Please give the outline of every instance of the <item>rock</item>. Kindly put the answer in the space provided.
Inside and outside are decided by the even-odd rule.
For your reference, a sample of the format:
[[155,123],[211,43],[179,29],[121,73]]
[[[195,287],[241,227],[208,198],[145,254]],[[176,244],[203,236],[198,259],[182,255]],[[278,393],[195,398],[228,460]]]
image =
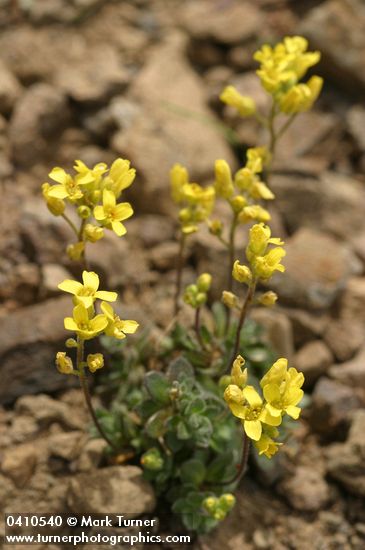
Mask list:
[[322,309],[327,308],[332,304],[346,284],[349,277],[361,271],[361,266],[359,261],[347,246],[338,242],[330,236],[315,230],[304,227],[296,232],[287,243],[286,248],[287,255],[283,261],[287,271],[274,276],[269,285],[279,294],[281,300],[294,305],[312,309]]
[[330,377],[342,383],[351,387],[362,388],[365,392],[365,347],[363,347],[355,357],[351,360],[331,367],[328,373]]
[[23,263],[13,266],[12,264],[11,268],[0,283],[0,297],[3,299],[10,299],[15,297],[18,303],[26,305],[33,303],[38,299],[40,283],[40,271],[38,266],[33,263]]
[[10,402],[19,396],[28,393],[36,393],[42,391],[52,391],[74,385],[75,381],[68,376],[60,375],[54,364],[56,352],[63,348],[64,341],[68,336],[64,329],[63,320],[72,310],[72,303],[67,296],[50,300],[8,314],[1,332],[0,343],[0,372],[3,383],[0,390],[0,403]]
[[359,496],[365,497],[365,466],[364,462],[365,444],[365,440],[363,427],[365,420],[365,410],[357,410],[353,415],[349,435],[346,442],[342,444],[335,444],[329,447],[327,451],[328,465],[328,472],[332,477],[343,485],[347,491]]
[[349,280],[341,300],[340,309],[340,315],[342,319],[346,321],[355,319],[360,322],[365,329],[365,277],[354,277]]
[[287,316],[275,309],[256,308],[251,311],[250,316],[253,320],[263,327],[264,331],[263,337],[270,346],[272,346],[280,357],[286,357],[290,361],[292,360],[294,353],[292,326]]
[[314,512],[324,508],[329,500],[330,494],[328,485],[320,472],[312,467],[300,466],[295,469],[294,475],[281,482],[278,487],[279,491],[289,502],[295,510],[307,512]]
[[0,91],[0,113],[4,115],[8,115],[12,110],[16,102],[19,98],[21,94],[21,87],[17,79],[2,61],[0,59],[0,80],[1,84]]
[[355,410],[363,406],[363,402],[360,396],[351,388],[328,378],[322,377],[316,385],[312,397],[312,406],[310,414],[310,422],[314,431],[330,436],[336,434],[338,437],[349,422],[349,415]]
[[61,265],[56,263],[48,263],[42,266],[42,285],[44,293],[47,297],[49,296],[53,296],[61,292],[58,288],[58,284],[59,284],[66,279],[72,279],[72,275]]
[[70,3],[63,0],[49,0],[45,3],[33,2],[24,2],[20,4],[20,9],[24,14],[32,23],[43,24],[58,22],[59,23],[67,23],[76,22],[89,14],[90,11],[93,11],[102,4],[102,0],[77,0]]
[[143,479],[142,472],[137,466],[114,466],[97,470],[91,473],[82,473],[77,475],[71,479],[68,491],[68,504],[72,511],[76,513],[81,510],[88,513],[119,514],[128,513],[130,517],[136,517],[144,513],[150,512],[154,509],[155,503],[155,499],[153,491],[148,482]]
[[1,469],[3,473],[10,477],[17,487],[23,487],[27,484],[34,472],[37,462],[37,452],[32,444],[26,444],[24,445],[20,445],[6,450],[3,455],[1,462]]
[[160,271],[165,271],[173,269],[176,267],[178,251],[178,243],[174,241],[168,241],[160,244],[152,248],[150,252],[150,258],[152,266]]
[[341,151],[337,145],[341,129],[338,118],[331,113],[320,113],[313,111],[305,112],[296,120],[293,123],[281,138],[274,164],[275,170],[281,171],[294,169],[297,173],[302,172],[309,174],[318,175],[324,172],[338,157]]
[[365,9],[361,0],[329,0],[310,11],[301,24],[298,31],[309,39],[312,50],[316,48],[322,52],[322,75],[324,71],[339,85],[351,91],[357,88],[365,89],[365,69],[364,65],[365,53],[365,39],[363,31],[365,19]]
[[271,187],[276,197],[275,203],[282,215],[291,233],[303,226],[321,230],[347,241],[349,235],[355,235],[363,230],[363,213],[365,209],[365,191],[361,183],[350,177],[332,172],[324,172],[319,179],[309,177],[273,176],[271,180]]
[[76,471],[83,472],[88,472],[93,470],[99,467],[104,456],[105,451],[108,445],[103,439],[92,439],[87,441],[82,449],[78,458],[75,462],[74,466]]
[[[117,153],[130,159],[137,170],[138,180],[131,188],[130,193],[134,204],[140,211],[170,214],[172,206],[169,184],[169,171],[174,163],[180,162],[188,168],[191,180],[201,182],[207,176],[212,177],[214,162],[217,158],[224,158],[234,166],[233,157],[228,145],[213,125],[201,123],[203,117],[215,118],[205,105],[205,92],[199,78],[187,62],[184,53],[186,39],[180,34],[167,35],[164,42],[152,49],[148,59],[130,89],[130,96],[133,101],[139,102],[141,111],[129,128],[114,135],[111,145]],[[199,113],[198,121],[191,113]]]
[[86,412],[80,414],[79,410],[77,415],[70,415],[70,405],[54,399],[44,394],[40,394],[35,396],[29,395],[24,395],[18,399],[15,404],[15,409],[18,414],[34,418],[40,428],[44,429],[54,423],[58,423],[62,425],[67,429],[76,430],[84,429],[86,418]]
[[78,455],[82,447],[86,437],[83,432],[75,431],[77,432],[61,433],[55,434],[50,437],[47,442],[48,444],[48,450],[51,458],[55,457],[57,458],[61,458],[67,461],[71,461],[75,459]]
[[321,375],[325,374],[328,368],[333,363],[333,357],[327,346],[320,340],[316,340],[306,344],[295,354],[294,363],[295,368],[303,373],[305,377],[305,382],[307,387],[312,385]]
[[59,89],[45,83],[38,83],[29,87],[18,102],[14,110],[9,127],[9,136],[14,160],[21,165],[26,167],[31,166],[51,152],[55,146],[65,126],[68,116],[68,108],[65,96]]
[[147,249],[149,249],[166,241],[171,241],[174,239],[175,231],[174,222],[168,216],[150,215],[148,214],[141,217],[132,218],[128,223],[128,231],[130,236],[140,240],[142,245]]
[[258,35],[258,30],[262,24],[262,18],[260,13],[253,3],[245,1],[244,2],[235,0],[227,3],[215,2],[211,2],[208,0],[191,1],[185,2],[181,14],[181,18],[183,25],[192,37],[198,39],[206,39],[228,45],[244,42]]
[[301,346],[315,338],[322,336],[329,322],[329,316],[325,314],[310,312],[301,309],[293,308],[281,308],[290,320],[292,325],[293,330],[294,342],[297,347]]
[[124,90],[129,81],[129,73],[122,64],[121,60],[117,52],[113,47],[104,44],[96,46],[91,52],[88,45],[80,46],[77,52],[73,57],[70,63],[64,63],[57,72],[55,78],[55,83],[63,92],[74,100],[80,103],[100,103],[105,102],[112,96]]
[[349,131],[355,140],[357,144],[358,148],[361,152],[365,152],[365,108],[361,105],[356,105],[350,109],[347,114],[347,122]]
[[323,337],[335,356],[340,361],[345,361],[351,359],[360,348],[364,340],[364,326],[363,326],[356,317],[346,320],[341,318],[332,320],[329,323]]

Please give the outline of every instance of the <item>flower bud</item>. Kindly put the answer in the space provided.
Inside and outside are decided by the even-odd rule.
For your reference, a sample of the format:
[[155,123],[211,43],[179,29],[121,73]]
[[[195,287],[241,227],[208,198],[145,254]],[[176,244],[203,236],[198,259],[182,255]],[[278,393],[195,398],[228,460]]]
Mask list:
[[240,213],[247,203],[246,199],[243,196],[239,195],[230,200],[230,203],[233,210],[236,214]]
[[241,283],[244,283],[249,285],[252,281],[252,275],[251,271],[247,266],[243,265],[240,264],[238,260],[237,259],[234,263],[232,273],[234,279]]
[[84,250],[85,247],[83,242],[79,242],[77,243],[68,245],[66,250],[67,254],[71,260],[77,261],[81,259],[83,254]]
[[242,368],[244,366],[245,362],[244,358],[240,355],[239,354],[233,363],[233,365],[231,371],[231,378],[232,384],[242,387],[247,384],[247,369],[246,367],[243,371]]
[[76,348],[78,346],[77,341],[73,338],[68,338],[65,343],[65,346],[68,348]]
[[95,242],[99,240],[104,237],[104,231],[102,227],[97,226],[90,224],[86,224],[86,225],[84,229],[84,234],[87,240],[91,242]]
[[224,393],[224,398],[227,403],[231,403],[242,404],[243,402],[243,396],[242,391],[238,386],[234,384],[230,384],[226,389]]
[[101,353],[98,353],[94,354],[89,354],[87,357],[87,365],[90,371],[94,372],[104,366],[104,359],[102,354]]
[[239,300],[237,296],[233,293],[229,291],[223,291],[221,299],[224,304],[228,307],[234,309],[238,307],[239,307]]
[[90,217],[91,213],[91,211],[89,207],[85,205],[82,205],[77,208],[77,210],[78,216],[83,219],[86,219]]
[[223,225],[221,221],[219,220],[214,220],[210,222],[209,223],[209,232],[214,235],[218,236],[222,236],[221,235],[223,231]]
[[218,499],[216,497],[212,496],[205,498],[202,504],[203,504],[204,509],[210,513],[214,512],[216,509],[218,503]]
[[228,493],[221,495],[219,499],[219,507],[224,510],[223,511],[227,513],[228,512],[233,508],[236,502],[236,500],[235,496],[229,493]]
[[278,297],[276,293],[272,291],[268,291],[261,295],[258,300],[259,303],[267,307],[273,306],[276,302],[278,298]]
[[56,216],[59,216],[63,214],[65,209],[65,204],[63,200],[52,197],[49,196],[48,192],[51,188],[50,184],[45,182],[42,186],[42,192],[43,196],[46,201],[47,207],[52,214]]
[[56,355],[56,365],[60,373],[67,374],[69,374],[73,372],[73,363],[71,358],[67,356],[65,352],[58,352]]
[[164,465],[164,461],[162,456],[157,448],[152,448],[143,454],[140,461],[143,467],[149,470],[155,471],[159,471],[163,469]]
[[216,160],[215,165],[215,188],[217,195],[218,195],[224,198],[229,198],[233,194],[234,190],[230,168],[228,164],[225,160]]
[[229,375],[224,375],[219,379],[218,384],[219,388],[223,389],[224,390],[227,386],[231,384],[231,376]]
[[223,91],[220,96],[221,101],[227,104],[236,108],[241,116],[250,116],[256,112],[256,106],[254,100],[248,96],[244,96],[239,93],[234,86],[227,86]]
[[208,273],[204,273],[199,276],[197,280],[197,284],[198,290],[202,292],[206,292],[210,289],[212,278],[212,276]]
[[196,306],[194,307],[199,307],[205,304],[207,300],[207,294],[202,292],[199,292],[196,297],[195,302]]

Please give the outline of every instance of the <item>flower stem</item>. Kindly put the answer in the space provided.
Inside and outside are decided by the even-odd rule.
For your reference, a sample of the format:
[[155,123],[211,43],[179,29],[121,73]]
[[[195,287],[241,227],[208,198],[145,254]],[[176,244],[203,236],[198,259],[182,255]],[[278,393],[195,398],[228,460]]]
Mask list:
[[180,298],[182,282],[182,275],[183,267],[184,255],[186,240],[186,235],[181,231],[179,242],[179,249],[177,258],[176,273],[176,282],[174,302],[174,318],[178,315],[180,308],[179,298]]
[[205,347],[202,338],[200,330],[200,317],[201,309],[199,306],[195,311],[195,322],[194,327],[198,342],[203,349]]
[[230,485],[234,483],[239,482],[246,472],[248,461],[250,446],[250,440],[244,431],[243,437],[243,441],[241,459],[240,463],[238,466],[236,474],[229,479],[213,484],[215,485]]
[[79,374],[79,378],[81,387],[82,388],[86,404],[95,426],[99,434],[108,444],[112,448],[116,451],[117,449],[113,442],[109,438],[105,433],[99,422],[92,404],[89,388],[87,377],[85,374],[84,361],[84,340],[78,337],[77,342],[78,343],[77,350],[77,370]]
[[243,303],[238,323],[236,335],[234,348],[230,363],[228,367],[228,371],[231,367],[231,365],[238,353],[240,344],[240,340],[241,332],[247,313],[253,299],[256,287],[256,282],[255,279],[249,288],[248,288],[245,299]]
[[71,228],[77,237],[78,239],[79,235],[79,231],[77,229],[77,228],[70,218],[64,213],[61,215],[66,222]]

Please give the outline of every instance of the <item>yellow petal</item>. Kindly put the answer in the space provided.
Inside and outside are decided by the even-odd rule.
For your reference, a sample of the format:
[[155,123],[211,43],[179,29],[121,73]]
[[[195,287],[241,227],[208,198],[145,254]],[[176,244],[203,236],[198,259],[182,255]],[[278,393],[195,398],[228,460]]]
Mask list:
[[103,194],[103,207],[107,209],[115,207],[116,203],[116,199],[114,194],[113,192],[106,189],[104,189]]
[[125,227],[121,222],[117,221],[112,221],[112,223],[111,223],[113,231],[119,236],[123,236],[127,231]]
[[274,384],[268,384],[264,386],[263,391],[264,396],[266,400],[270,403],[279,400],[281,396],[280,395],[280,390],[278,385]]
[[86,323],[90,320],[89,319],[86,307],[81,303],[79,303],[73,310],[73,317],[75,321],[78,325]]
[[91,307],[93,305],[94,301],[94,297],[90,296],[76,296],[75,299],[74,298],[76,304],[81,304],[87,309]]
[[300,407],[292,406],[290,406],[286,408],[286,413],[294,419],[298,419],[301,412],[301,411]]
[[118,296],[116,292],[104,291],[97,291],[95,295],[96,298],[107,301],[111,302],[115,302],[116,301]]
[[49,189],[48,194],[49,197],[60,199],[64,199],[68,197],[70,195],[69,194],[66,189],[63,185],[54,185]]
[[105,315],[100,314],[90,321],[91,326],[94,331],[99,332],[105,329],[108,323],[108,321]]
[[94,208],[94,216],[96,220],[100,221],[105,219],[106,218],[106,214],[104,210],[104,207],[99,205]]
[[243,424],[245,432],[249,438],[254,439],[252,440],[257,441],[260,439],[262,432],[262,428],[261,423],[259,420],[255,420],[251,421],[245,420]]
[[65,171],[65,170],[59,167],[56,167],[52,169],[52,170],[48,175],[51,180],[58,182],[56,183],[64,184],[67,180],[69,176],[68,175]]
[[281,414],[277,416],[272,415],[269,411],[267,406],[265,407],[261,413],[260,418],[261,422],[262,422],[269,425],[270,426],[278,426],[282,423],[282,418]]
[[83,280],[85,287],[87,287],[95,291],[96,292],[99,286],[99,279],[98,275],[94,272],[89,272],[85,270],[82,275]]
[[59,284],[58,287],[59,289],[72,294],[75,295],[83,288],[83,286],[80,282],[72,280],[65,280]]
[[109,318],[110,320],[114,320],[114,312],[113,307],[109,304],[105,302],[102,302],[101,305],[101,309],[108,319]]
[[116,218],[120,221],[124,220],[132,216],[133,214],[133,210],[132,206],[128,203],[121,203],[117,205],[116,205],[114,209],[114,213]]
[[139,327],[139,323],[133,320],[125,320],[121,321],[121,329],[124,333],[129,334],[134,334],[138,328]]
[[78,327],[76,323],[73,318],[69,317],[68,317],[64,319],[64,326],[66,330],[77,331],[78,329]]
[[263,404],[262,403],[262,399],[258,393],[253,386],[247,386],[242,390],[243,392],[244,398],[247,400],[251,407],[258,407]]
[[246,409],[243,405],[232,402],[229,402],[229,407],[233,415],[237,417],[238,418],[245,419],[246,415]]

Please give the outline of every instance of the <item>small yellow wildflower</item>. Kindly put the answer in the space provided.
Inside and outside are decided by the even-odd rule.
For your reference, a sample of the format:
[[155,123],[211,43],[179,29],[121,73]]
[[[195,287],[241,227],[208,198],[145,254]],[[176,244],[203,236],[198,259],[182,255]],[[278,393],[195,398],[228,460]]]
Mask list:
[[56,366],[60,373],[65,374],[70,374],[74,371],[72,359],[68,356],[67,356],[65,352],[58,352],[56,355]]
[[94,272],[83,271],[82,277],[83,281],[83,284],[78,281],[72,280],[66,280],[59,284],[58,288],[75,296],[75,303],[82,303],[87,308],[91,307],[94,301],[97,299],[113,302],[117,299],[117,292],[104,291],[98,290],[100,281],[99,280],[99,276]]
[[239,300],[237,296],[233,293],[229,291],[223,291],[221,301],[228,307],[234,309],[239,307]]
[[118,236],[124,235],[127,231],[125,227],[121,222],[127,219],[133,215],[133,209],[129,203],[116,203],[116,197],[113,192],[106,189],[103,190],[103,206],[99,205],[94,208],[94,213],[95,219],[103,223],[107,228],[111,228]]
[[171,192],[172,198],[175,203],[180,204],[184,199],[183,186],[188,183],[189,179],[188,172],[186,168],[179,164],[175,164],[170,171],[170,178]]
[[231,371],[231,380],[232,384],[242,388],[246,385],[248,376],[247,369],[242,370],[243,365],[244,367],[245,362],[244,358],[239,354],[235,360],[234,359],[233,365]]
[[235,107],[238,111],[240,115],[244,117],[253,115],[256,111],[256,106],[254,100],[250,97],[241,95],[238,91],[234,86],[227,86],[220,95],[221,101],[230,106]]
[[115,313],[112,306],[105,302],[101,302],[101,308],[107,320],[107,326],[105,330],[105,335],[114,337],[118,339],[124,339],[127,334],[134,334],[139,327],[139,323],[133,320],[121,320],[119,316]]
[[274,437],[278,437],[279,431],[274,427],[268,426],[264,428],[264,432],[259,440],[254,442],[254,444],[258,451],[260,455],[264,454],[269,459],[276,454],[276,453],[281,445],[283,444],[273,440]]
[[135,178],[136,174],[136,170],[134,168],[130,168],[130,161],[122,158],[117,158],[113,163],[110,168],[108,175],[104,177],[103,184],[103,188],[111,191],[115,196],[118,199],[122,193],[122,191],[129,187],[133,182]]
[[267,292],[261,295],[258,300],[259,303],[267,307],[269,307],[273,306],[276,302],[278,298],[277,294],[275,292],[271,291],[267,291]]
[[288,368],[288,362],[286,358],[281,358],[276,361],[262,378],[259,385],[263,388],[266,384],[280,384],[285,380]]
[[91,339],[98,335],[106,329],[108,321],[105,315],[99,314],[92,318],[90,318],[88,309],[81,302],[73,308],[73,317],[65,317],[64,322],[65,330],[69,330],[77,333],[82,339],[87,340]]
[[46,182],[42,186],[42,192],[43,196],[46,201],[47,206],[51,213],[56,216],[59,216],[63,214],[65,210],[65,202],[61,199],[55,198],[49,195],[49,192],[52,188],[50,184]]
[[269,212],[264,208],[259,205],[250,205],[252,206],[247,206],[243,208],[238,217],[239,223],[246,223],[252,221],[262,222],[266,222],[270,220],[271,216]]
[[68,245],[66,250],[67,254],[71,260],[78,261],[82,258],[83,254],[84,254],[85,246],[84,242],[80,241],[80,242],[73,244]]
[[281,96],[279,102],[280,110],[286,114],[290,115],[307,111],[311,108],[318,97],[321,91],[323,84],[323,79],[317,76],[313,76],[306,84],[298,84],[294,86],[286,93]]
[[238,281],[238,282],[243,283],[250,285],[252,281],[252,273],[250,269],[245,265],[241,265],[237,259],[234,263],[232,271],[233,278]]
[[66,199],[66,198],[72,202],[75,202],[83,197],[83,193],[79,186],[90,182],[86,181],[83,181],[82,178],[72,178],[72,176],[65,172],[65,170],[59,167],[55,167],[49,174],[49,178],[58,183],[54,185],[48,190],[48,196],[59,199]]
[[86,224],[84,230],[84,235],[86,239],[87,240],[91,242],[96,242],[104,237],[104,231],[102,227],[96,226],[92,224]]
[[225,160],[215,160],[215,190],[217,195],[224,198],[228,198],[232,196],[234,189],[231,172],[230,168],[228,164]]
[[87,359],[87,365],[89,369],[92,373],[101,368],[104,366],[104,358],[102,354],[101,353],[97,353],[95,354],[88,354]]

